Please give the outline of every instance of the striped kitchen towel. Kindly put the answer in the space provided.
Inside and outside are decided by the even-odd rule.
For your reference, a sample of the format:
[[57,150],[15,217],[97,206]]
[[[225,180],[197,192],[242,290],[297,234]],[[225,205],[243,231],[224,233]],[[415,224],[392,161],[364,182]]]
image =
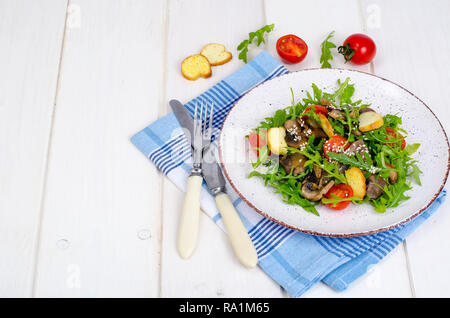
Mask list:
[[[298,297],[316,283],[321,281],[339,291],[346,289],[348,285],[366,272],[369,266],[377,263],[400,243],[410,233],[429,217],[440,205],[444,200],[446,195],[445,189],[425,212],[407,223],[387,231],[367,236],[344,238],[318,236],[297,232],[266,219],[249,207],[228,184],[227,189],[231,199],[246,227],[257,250],[259,260],[258,265],[293,297]],[[191,166],[191,149],[173,113],[169,113],[133,136],[131,140],[168,178],[184,191]],[[220,129],[224,118],[235,102],[257,84],[289,71],[266,52],[262,52],[250,62],[184,106],[193,114],[195,101],[214,101],[214,127]],[[224,226],[214,200],[204,182],[202,190],[201,208],[224,230]]]

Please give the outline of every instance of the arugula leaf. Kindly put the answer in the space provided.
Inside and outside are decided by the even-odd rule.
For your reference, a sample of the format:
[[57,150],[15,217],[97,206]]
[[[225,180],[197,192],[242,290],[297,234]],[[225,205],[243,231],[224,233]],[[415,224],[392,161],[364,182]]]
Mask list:
[[325,197],[321,199],[321,203],[324,204],[331,204],[334,208],[338,203],[346,201],[350,201],[354,202],[357,201],[361,201],[363,200],[358,197],[355,197],[355,196],[347,198],[341,198],[336,195],[337,194],[331,193],[332,198],[325,198]]
[[237,51],[241,51],[239,54],[238,58],[244,62],[245,63],[247,63],[247,60],[248,46],[253,43],[253,42],[256,37],[257,41],[256,45],[258,46],[262,43],[265,43],[264,37],[264,33],[270,33],[274,28],[274,24],[270,24],[272,25],[266,25],[254,32],[250,32],[249,34],[249,38],[243,41],[238,45],[237,50]]
[[277,171],[273,173],[269,173],[265,174],[257,171],[253,171],[249,174],[248,178],[255,177],[261,177],[264,181],[266,185],[270,184],[275,190],[275,193],[280,193],[283,198],[283,201],[289,204],[294,204],[300,206],[307,211],[319,216],[318,210],[314,207],[319,203],[315,203],[308,200],[301,196],[301,184],[302,180],[305,176],[305,173],[298,176],[293,176],[290,174],[287,175],[285,171],[282,167],[279,167]]
[[359,153],[353,156],[349,156],[344,154],[329,152],[327,154],[329,158],[337,161],[345,165],[349,165],[372,173],[376,173],[380,172],[384,170],[388,170],[390,169],[376,167],[374,166],[369,154],[365,152],[365,156],[364,160]]
[[330,49],[335,48],[337,48],[335,44],[329,41],[334,35],[334,31],[332,31],[321,44],[321,56],[320,58],[321,68],[331,68],[331,63],[330,65],[329,61],[334,59],[331,53]]
[[286,113],[284,109],[280,110],[277,110],[273,118],[273,122],[272,122],[275,128],[276,127],[283,126],[287,119]]
[[408,155],[412,155],[413,154],[417,151],[420,146],[420,144],[419,143],[416,143],[412,144],[408,144],[405,148],[404,150],[406,151]]

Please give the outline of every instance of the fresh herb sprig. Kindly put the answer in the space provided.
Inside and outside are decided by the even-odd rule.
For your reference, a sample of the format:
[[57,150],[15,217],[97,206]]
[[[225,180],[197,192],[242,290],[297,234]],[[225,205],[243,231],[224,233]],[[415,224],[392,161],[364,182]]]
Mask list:
[[247,63],[247,54],[249,49],[249,45],[252,44],[255,38],[257,39],[256,45],[258,46],[262,43],[265,43],[264,34],[265,33],[270,33],[274,28],[274,24],[269,24],[271,25],[266,25],[254,32],[250,32],[249,35],[248,39],[245,40],[240,43],[237,48],[237,51],[240,51],[238,58],[244,62],[245,63]]
[[331,50],[332,48],[336,48],[336,45],[329,40],[334,36],[334,31],[332,31],[321,44],[321,56],[320,58],[321,68],[330,68],[332,67],[330,63],[328,62],[333,59],[333,55],[332,57]]

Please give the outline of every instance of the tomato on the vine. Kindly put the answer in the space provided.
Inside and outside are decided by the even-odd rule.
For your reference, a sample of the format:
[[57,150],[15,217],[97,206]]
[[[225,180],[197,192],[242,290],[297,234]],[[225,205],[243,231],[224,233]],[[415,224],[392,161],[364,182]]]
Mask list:
[[[393,128],[389,127],[385,127],[385,129],[389,137],[390,137],[393,139],[401,139],[401,149],[403,150],[405,148],[406,144],[404,137],[400,134],[396,132]],[[391,145],[395,145],[393,142],[392,144],[388,144]]]
[[344,41],[343,45],[338,48],[338,52],[344,55],[346,62],[350,61],[351,63],[359,65],[370,63],[374,57],[376,53],[376,46],[373,40],[369,36],[362,34],[352,34]]
[[327,155],[328,152],[341,153],[345,150],[350,147],[350,143],[348,143],[347,139],[344,137],[337,135],[331,137],[328,141],[327,140],[323,146],[323,151],[325,158],[330,159]]
[[[353,190],[350,185],[341,183],[342,184],[335,185],[323,196],[328,199],[332,199],[335,198],[331,195],[333,194],[339,198],[344,199],[350,198],[353,197]],[[351,200],[347,200],[349,201],[343,201],[336,203],[330,203],[326,204],[326,206],[332,209],[337,210],[341,210],[347,207],[351,202]]]
[[285,62],[294,64],[302,61],[306,56],[308,51],[308,47],[306,43],[300,38],[292,34],[291,34],[280,37],[277,41],[276,46],[277,51],[279,55]]

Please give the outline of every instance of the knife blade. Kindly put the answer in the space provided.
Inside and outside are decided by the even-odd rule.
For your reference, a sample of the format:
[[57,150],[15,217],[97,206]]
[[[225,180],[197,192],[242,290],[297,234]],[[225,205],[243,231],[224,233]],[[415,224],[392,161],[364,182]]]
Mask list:
[[185,134],[188,141],[191,145],[191,149],[193,149],[194,124],[192,116],[190,114],[183,104],[179,101],[174,99],[169,101],[169,104],[173,111],[182,128],[185,130]]

